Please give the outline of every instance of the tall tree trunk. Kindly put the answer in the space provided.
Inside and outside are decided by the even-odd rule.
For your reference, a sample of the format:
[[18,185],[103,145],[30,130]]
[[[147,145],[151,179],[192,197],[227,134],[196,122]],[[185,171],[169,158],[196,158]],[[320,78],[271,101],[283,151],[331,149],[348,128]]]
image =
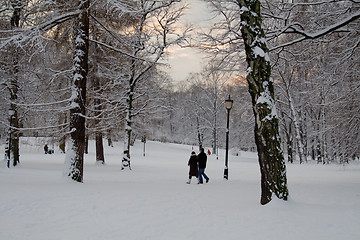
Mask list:
[[246,53],[246,59],[248,64],[247,75],[247,81],[249,85],[249,89],[252,99],[253,110],[255,118],[255,139],[257,147],[261,176],[261,204],[266,204],[271,201],[273,192],[279,199],[287,200],[288,194],[286,171],[285,163],[283,153],[280,146],[281,142],[279,134],[278,119],[276,113],[273,82],[271,75],[271,65],[262,24],[260,9],[260,1],[256,0],[237,0],[241,9],[241,15],[242,25],[241,32],[244,40]]
[[306,158],[304,151],[303,139],[302,138],[300,126],[298,118],[296,113],[295,108],[293,104],[292,98],[289,92],[288,94],[288,99],[292,117],[293,119],[296,137],[296,141],[297,145],[299,158],[300,164],[304,162]]
[[102,164],[106,163],[105,162],[104,157],[103,140],[103,135],[100,131],[99,133],[96,133],[96,162]]
[[131,169],[130,164],[130,148],[132,129],[132,117],[134,90],[133,78],[131,78],[129,84],[129,90],[127,93],[127,106],[126,115],[125,130],[124,147],[122,163],[121,170],[125,169],[127,166],[130,170]]
[[[17,97],[17,93],[18,87],[14,85],[16,81],[11,80],[11,95],[10,99],[12,103],[10,104],[11,106],[9,110],[9,119],[10,127],[8,133],[6,144],[7,166],[9,168],[17,166],[20,162],[19,145],[19,132],[18,130],[19,126],[18,113],[16,103],[13,102],[16,101]],[[14,75],[13,78],[17,78]]]
[[[60,153],[65,153],[66,147],[66,139],[67,137],[65,133],[64,135],[60,136],[59,140],[58,138],[59,150],[62,152]],[[62,125],[66,123],[67,121],[67,113],[64,112],[63,114],[62,112],[59,118],[59,125]],[[61,127],[60,130],[62,129]]]
[[[285,86],[286,97],[287,97],[288,102],[291,115],[295,130],[295,137],[298,150],[298,153],[300,164],[304,162],[306,158],[304,151],[304,147],[303,140],[301,132],[299,116],[298,118],[293,101],[291,92],[290,87],[291,84],[286,81],[285,76],[284,77],[280,71],[279,72],[280,76]],[[289,127],[289,132],[291,129],[291,127]]]
[[6,142],[6,151],[7,167],[9,168],[17,166],[20,162],[19,145],[19,130],[18,132],[19,127],[18,110],[16,102],[18,97],[18,88],[19,90],[18,81],[18,77],[19,73],[18,66],[18,52],[15,46],[15,52],[12,57],[13,58],[12,65],[13,63],[10,83],[9,87],[10,97],[9,120],[9,128],[7,137]]
[[289,163],[293,163],[294,161],[293,152],[294,154],[293,147],[293,142],[292,127],[292,123],[291,119],[287,125],[287,123],[284,111],[281,111],[281,115],[283,120],[283,124],[284,132],[286,139],[285,146],[287,149],[288,161]]
[[[19,70],[19,58],[18,47],[14,45],[13,48],[13,53],[11,57],[12,59],[10,68],[13,70],[10,73],[11,79],[8,88],[10,92],[10,97],[9,120],[9,128],[7,137],[6,142],[5,156],[7,163],[8,168],[16,166],[20,163],[19,144],[19,126],[18,109],[16,103],[18,96],[18,92],[19,88],[18,84]],[[20,25],[20,19],[22,7],[22,1],[18,0],[12,0],[11,5],[14,10],[10,22],[12,28],[18,28]]]
[[290,121],[288,128],[288,133],[286,134],[287,140],[287,146],[288,158],[288,162],[293,163],[294,160],[293,155],[293,143],[292,128],[291,123]]
[[216,151],[217,147],[217,133],[216,124],[215,127],[213,129],[213,143],[212,150],[212,154],[217,154],[217,149]]
[[213,123],[213,149],[212,153],[215,154],[216,154],[217,142],[217,93],[217,85],[215,81],[214,88],[214,97],[215,97],[213,105],[214,116]]
[[304,127],[306,123],[307,119],[306,117],[306,113],[305,113],[303,118],[301,114],[298,114],[300,121],[298,122],[302,123],[299,128],[300,130],[300,137],[303,141],[303,147],[304,161],[307,162],[307,158],[309,154],[308,151],[308,144],[307,129],[308,128]]
[[199,150],[202,146],[203,148],[203,140],[202,135],[200,131],[200,126],[199,117],[197,117],[197,136],[198,138]]
[[63,154],[64,153],[66,152],[65,149],[66,145],[65,147],[66,143],[66,136],[62,136],[59,140],[59,148]]
[[87,154],[88,154],[88,150],[89,140],[89,135],[87,134],[86,133],[85,138],[84,153]]
[[[101,106],[102,101],[100,96],[97,96],[97,94],[101,95],[102,92],[101,87],[101,77],[97,74],[98,72],[98,67],[97,62],[100,61],[99,57],[97,56],[101,56],[101,52],[98,45],[96,44],[94,49],[95,55],[94,53],[93,59],[94,63],[92,67],[94,73],[95,73],[93,77],[94,83],[93,89],[95,94],[94,104],[95,106],[95,125],[96,127],[101,125],[102,124],[101,119],[103,107]],[[104,154],[103,139],[103,134],[100,129],[99,132],[95,132],[96,157],[96,163],[100,164],[104,164],[105,162]],[[97,41],[97,36],[95,35],[99,32],[95,30],[94,30],[92,34],[93,34],[92,38]],[[95,12],[92,14],[96,14]]]
[[83,166],[84,156],[85,134],[85,112],[86,90],[86,83],[88,71],[88,60],[89,38],[89,21],[88,10],[90,2],[89,0],[79,0],[79,7],[82,11],[76,20],[74,32],[74,55],[73,62],[74,66],[73,79],[73,85],[70,114],[70,136],[68,149],[66,153],[66,165],[65,174],[73,180],[79,182],[83,182]]

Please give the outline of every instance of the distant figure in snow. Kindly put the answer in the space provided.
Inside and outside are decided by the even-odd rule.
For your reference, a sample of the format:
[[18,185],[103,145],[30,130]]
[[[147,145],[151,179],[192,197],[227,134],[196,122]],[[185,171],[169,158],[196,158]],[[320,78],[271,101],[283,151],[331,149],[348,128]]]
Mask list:
[[205,179],[207,184],[209,181],[209,177],[205,174],[205,170],[207,161],[207,156],[204,152],[204,148],[201,147],[200,150],[200,152],[198,156],[199,170],[199,184],[203,184],[203,175]]
[[45,144],[44,149],[45,154],[48,154],[49,152],[48,153],[49,149],[47,144]]
[[190,184],[192,176],[196,176],[194,177],[198,178],[198,158],[195,152],[193,151],[192,150],[190,158],[188,162],[189,170],[189,181],[188,179],[187,184]]

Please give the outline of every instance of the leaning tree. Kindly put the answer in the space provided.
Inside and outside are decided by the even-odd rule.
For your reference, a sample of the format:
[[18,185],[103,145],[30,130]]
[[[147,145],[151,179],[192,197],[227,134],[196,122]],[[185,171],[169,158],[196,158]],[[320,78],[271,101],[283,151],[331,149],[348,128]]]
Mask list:
[[257,147],[261,176],[261,204],[266,204],[271,201],[273,193],[279,198],[284,200],[288,199],[288,190],[287,185],[286,170],[279,132],[279,122],[275,107],[274,84],[271,74],[271,65],[268,48],[264,31],[262,27],[262,18],[260,10],[260,1],[254,0],[235,0],[221,1],[215,0],[210,2],[213,8],[223,17],[224,21],[215,25],[217,31],[212,31],[208,34],[203,34],[204,42],[203,47],[209,50],[215,49],[215,57],[222,60],[223,69],[235,69],[239,74],[243,71],[242,66],[245,59],[247,64],[246,73],[246,80],[248,85],[248,89],[252,99],[252,108],[255,119],[255,142]]

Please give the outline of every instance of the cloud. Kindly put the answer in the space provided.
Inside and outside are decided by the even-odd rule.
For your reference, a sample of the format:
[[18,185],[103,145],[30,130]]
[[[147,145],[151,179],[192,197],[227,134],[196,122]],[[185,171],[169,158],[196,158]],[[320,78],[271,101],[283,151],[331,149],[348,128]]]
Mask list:
[[203,57],[197,50],[193,49],[184,49],[178,48],[180,49],[175,49],[171,52],[168,59],[168,63],[170,64],[171,68],[169,73],[173,78],[176,81],[180,81],[186,79],[189,73],[196,72],[200,72],[201,70],[202,65]]
[[197,50],[193,48],[183,48],[176,46],[178,47],[173,47],[169,49],[168,48],[167,54],[168,52],[168,58],[171,59],[179,58],[179,57],[183,58],[187,58],[194,57],[194,55],[199,55],[200,58],[201,53]]

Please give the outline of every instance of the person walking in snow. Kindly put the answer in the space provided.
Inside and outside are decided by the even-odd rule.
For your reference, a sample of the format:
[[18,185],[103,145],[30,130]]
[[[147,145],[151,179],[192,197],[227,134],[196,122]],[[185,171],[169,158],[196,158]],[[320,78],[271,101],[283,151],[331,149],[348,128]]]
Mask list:
[[190,158],[188,162],[189,170],[189,181],[188,179],[187,184],[190,184],[192,176],[196,176],[194,177],[198,178],[198,158],[195,152],[193,151],[191,154]]
[[44,149],[45,154],[48,154],[49,153],[49,149],[47,144],[45,144]]
[[203,184],[203,176],[205,179],[207,184],[209,181],[209,177],[205,174],[205,170],[207,161],[207,156],[204,152],[204,148],[200,147],[200,152],[198,156],[199,172],[199,184]]

